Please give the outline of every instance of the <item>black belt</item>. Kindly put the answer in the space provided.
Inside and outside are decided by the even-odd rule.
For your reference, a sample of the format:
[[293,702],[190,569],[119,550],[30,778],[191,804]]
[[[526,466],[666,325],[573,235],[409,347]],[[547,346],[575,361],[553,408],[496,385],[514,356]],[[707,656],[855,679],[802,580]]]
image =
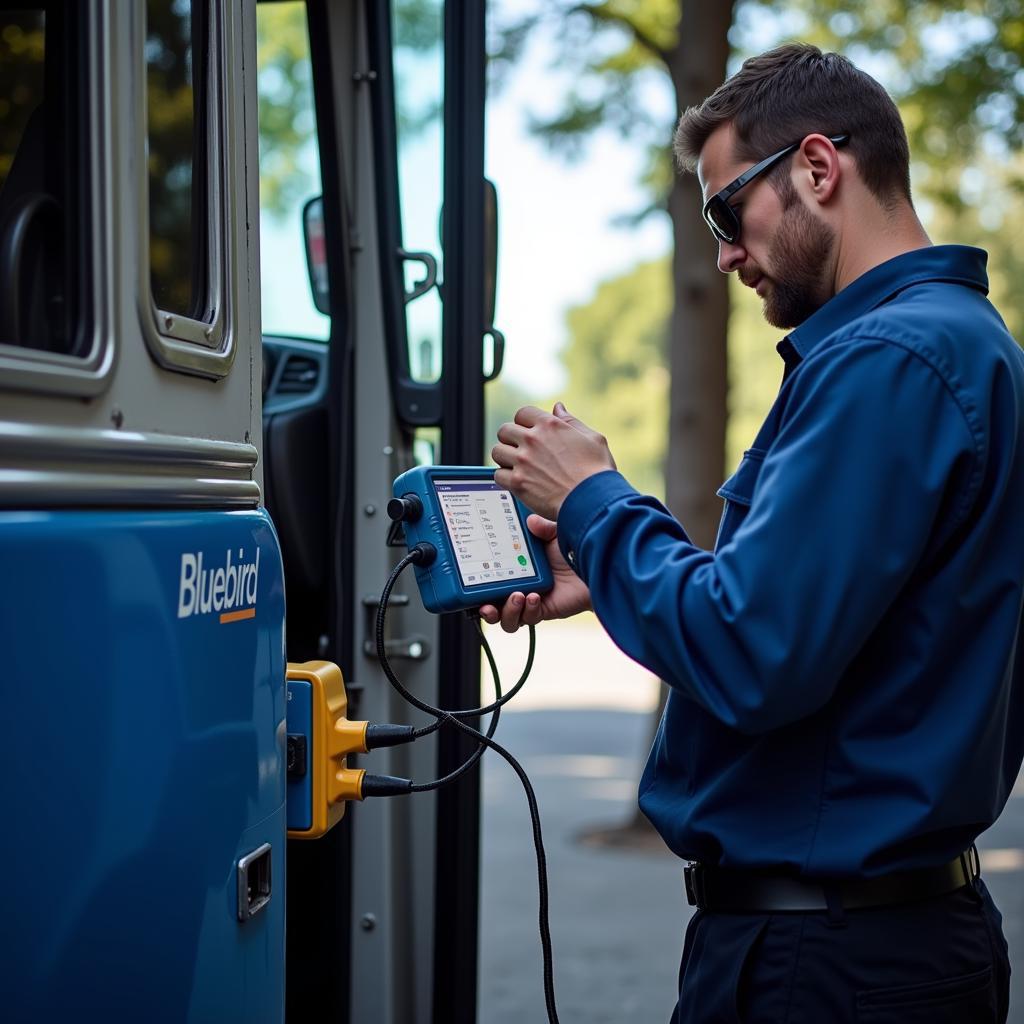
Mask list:
[[969,884],[981,874],[976,846],[945,865],[902,872],[866,879],[808,880],[797,877],[750,870],[725,869],[693,862],[683,870],[688,903],[702,910],[757,913],[826,911],[840,907],[848,910],[874,908],[905,903],[951,893]]

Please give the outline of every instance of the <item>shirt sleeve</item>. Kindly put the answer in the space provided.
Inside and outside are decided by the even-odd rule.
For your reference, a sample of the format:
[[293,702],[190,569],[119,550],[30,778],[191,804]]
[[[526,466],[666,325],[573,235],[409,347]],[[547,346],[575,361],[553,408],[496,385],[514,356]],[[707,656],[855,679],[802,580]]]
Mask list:
[[980,458],[966,415],[942,376],[921,356],[892,342],[857,340],[811,358],[792,377],[781,396],[780,429],[764,460],[747,516],[734,535],[713,554],[693,545],[676,519],[656,499],[638,494],[618,473],[604,472],[582,482],[564,501],[558,520],[560,549],[590,589],[594,610],[613,639],[625,652],[729,726],[751,734],[768,731],[808,715],[826,703],[845,670],[921,560],[937,529],[964,515]]

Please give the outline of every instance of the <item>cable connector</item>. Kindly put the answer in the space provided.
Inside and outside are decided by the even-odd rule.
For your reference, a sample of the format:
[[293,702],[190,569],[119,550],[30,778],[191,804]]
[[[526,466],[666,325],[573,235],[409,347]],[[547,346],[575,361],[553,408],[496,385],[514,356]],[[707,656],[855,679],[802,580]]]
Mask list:
[[437,548],[432,544],[422,540],[409,549],[409,555],[414,565],[427,566],[431,564],[436,560],[437,554]]
[[369,725],[365,734],[365,743],[368,750],[399,745],[416,739],[416,728],[409,725],[387,724],[379,724],[377,725]]
[[423,514],[423,505],[421,499],[414,493],[408,493],[400,497],[396,497],[389,500],[385,509],[390,519],[396,522],[417,522]]
[[351,769],[345,768],[336,772],[331,790],[332,799],[338,801],[363,800],[368,797],[383,797],[408,794],[414,789],[412,780],[399,777],[367,773],[364,769]]
[[362,780],[361,789],[361,798],[372,797],[381,797],[407,794],[412,791],[413,784],[412,780],[403,778],[385,775],[365,774]]

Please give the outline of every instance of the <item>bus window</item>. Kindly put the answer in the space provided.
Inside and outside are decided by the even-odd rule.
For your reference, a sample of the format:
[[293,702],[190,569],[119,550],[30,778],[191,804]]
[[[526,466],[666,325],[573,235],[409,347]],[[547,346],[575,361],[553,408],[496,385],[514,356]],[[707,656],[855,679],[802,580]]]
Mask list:
[[[406,252],[426,252],[436,257],[439,279],[443,278],[440,237],[442,207],[444,62],[444,16],[442,0],[396,0],[392,5],[392,23],[395,111],[397,137],[402,246]],[[441,300],[437,288],[432,288],[405,303],[409,375],[412,380],[425,383],[438,380],[441,374]],[[422,262],[407,259],[404,266],[406,296],[411,295],[427,272]]]
[[166,368],[217,378],[228,373],[235,352],[225,308],[233,269],[233,250],[229,225],[231,207],[225,192],[239,180],[233,152],[223,144],[228,128],[242,112],[233,108],[234,95],[224,82],[224,34],[225,0],[146,0],[144,41],[145,81],[146,174],[142,183],[149,195],[145,207],[148,223],[141,252],[144,295],[148,293],[151,316],[143,316],[146,341],[155,360]]
[[303,235],[303,209],[322,189],[305,0],[290,0],[257,6],[257,76],[259,123],[261,297],[263,334],[326,341],[330,332],[330,318],[316,308],[311,292]]
[[89,346],[76,314],[82,293],[69,256],[75,249],[79,213],[78,169],[84,166],[77,147],[78,103],[82,92],[81,65],[73,39],[79,28],[75,6],[24,3],[16,10],[0,9],[0,345],[64,356],[81,356]]
[[145,53],[147,96],[150,278],[153,298],[159,309],[205,320],[208,244],[204,227],[208,220],[207,176],[197,169],[205,158],[203,140],[199,133],[205,122],[203,112],[206,101],[201,38],[205,28],[205,4],[192,5],[188,0],[147,0]]

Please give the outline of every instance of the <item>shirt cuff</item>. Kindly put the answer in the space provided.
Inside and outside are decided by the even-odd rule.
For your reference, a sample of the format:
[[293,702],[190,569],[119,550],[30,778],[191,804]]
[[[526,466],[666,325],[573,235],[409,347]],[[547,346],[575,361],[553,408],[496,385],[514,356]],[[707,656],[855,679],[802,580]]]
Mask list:
[[578,554],[579,547],[591,525],[611,503],[638,493],[618,471],[608,470],[590,476],[577,485],[564,500],[560,508],[557,521],[559,548],[567,564],[586,582]]

